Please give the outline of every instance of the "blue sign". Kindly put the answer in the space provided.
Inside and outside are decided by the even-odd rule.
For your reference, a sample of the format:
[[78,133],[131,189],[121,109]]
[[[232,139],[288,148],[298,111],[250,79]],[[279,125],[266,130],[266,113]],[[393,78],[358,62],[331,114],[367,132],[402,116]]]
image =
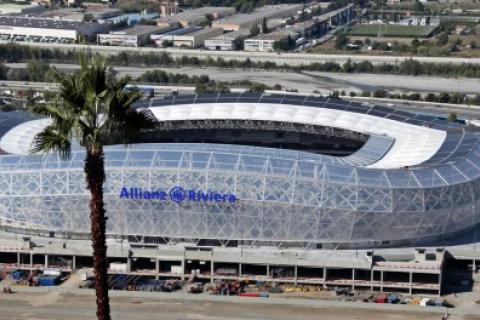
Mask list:
[[210,191],[208,192],[203,192],[199,190],[186,190],[180,186],[175,186],[168,191],[168,192],[160,190],[152,191],[144,190],[141,188],[132,188],[122,187],[119,198],[137,200],[160,200],[165,201],[169,200],[176,203],[180,203],[185,201],[196,202],[211,202],[234,203],[238,200],[234,194],[224,194]]

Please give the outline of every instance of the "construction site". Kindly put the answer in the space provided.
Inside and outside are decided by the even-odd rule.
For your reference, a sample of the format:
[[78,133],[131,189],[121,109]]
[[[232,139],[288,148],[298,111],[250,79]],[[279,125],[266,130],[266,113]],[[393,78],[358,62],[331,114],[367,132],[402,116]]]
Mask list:
[[[441,248],[383,249],[377,250],[312,250],[290,249],[239,247],[193,246],[190,244],[160,245],[111,240],[108,246],[109,272],[112,276],[112,288],[115,281],[118,288],[123,289],[135,284],[147,284],[149,280],[176,280],[212,284],[219,281],[245,281],[256,284],[272,283],[276,286],[280,285],[309,286],[318,290],[329,289],[341,290],[346,293],[361,291],[385,293],[402,293],[408,295],[423,294],[433,296],[470,290],[473,284],[471,270],[475,261],[474,251],[455,246],[448,250]],[[4,238],[0,247],[0,269],[9,274],[16,273],[13,278],[22,278],[32,285],[31,272],[56,278],[49,285],[57,285],[66,274],[92,268],[93,263],[91,250],[87,240],[72,240],[24,237],[17,239]],[[82,277],[88,287],[88,278],[93,275],[85,271]]]

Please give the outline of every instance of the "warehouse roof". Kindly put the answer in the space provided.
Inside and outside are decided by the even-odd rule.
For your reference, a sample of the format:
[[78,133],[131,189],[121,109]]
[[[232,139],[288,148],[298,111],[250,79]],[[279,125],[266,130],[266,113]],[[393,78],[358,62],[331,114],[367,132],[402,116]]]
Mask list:
[[277,13],[287,10],[295,10],[303,7],[300,5],[289,5],[283,4],[285,5],[274,5],[264,6],[255,10],[254,12],[250,13],[241,13],[237,14],[217,20],[216,22],[220,24],[220,23],[224,23],[239,24],[257,20],[266,17],[274,16]]
[[234,40],[241,37],[245,37],[250,35],[250,31],[245,29],[239,29],[239,30],[216,36],[211,38],[210,41],[211,39],[226,40]]
[[110,34],[121,35],[141,35],[148,34],[168,29],[163,27],[147,25],[135,25],[135,26],[128,28],[120,30],[118,30],[110,32]]
[[76,30],[82,27],[92,26],[92,23],[87,23],[71,21],[66,21],[54,19],[40,18],[22,17],[18,17],[0,16],[0,26],[10,26],[30,28],[56,29],[63,29]]
[[293,31],[294,30],[290,30],[286,29],[288,30],[282,30],[266,34],[260,34],[254,37],[247,39],[248,40],[264,40],[279,41],[284,39],[290,36],[298,35],[299,34]]
[[184,11],[173,16],[181,20],[196,20],[199,18],[207,16],[205,15],[227,12],[234,11],[234,8],[226,7],[200,7],[200,8]]

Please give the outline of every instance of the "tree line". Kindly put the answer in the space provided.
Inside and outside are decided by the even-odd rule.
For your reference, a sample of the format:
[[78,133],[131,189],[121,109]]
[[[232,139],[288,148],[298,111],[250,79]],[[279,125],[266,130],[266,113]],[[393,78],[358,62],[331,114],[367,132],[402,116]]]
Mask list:
[[[368,61],[356,62],[348,61],[343,64],[332,62],[317,63],[294,66],[286,64],[279,64],[270,61],[254,62],[248,58],[244,60],[226,60],[220,57],[214,59],[210,57],[203,59],[185,56],[174,58],[166,52],[157,53],[121,52],[107,58],[109,64],[119,66],[169,67],[188,66],[271,70],[281,70],[297,72],[310,71],[387,74],[402,75],[423,75],[449,77],[457,77],[480,78],[480,65],[469,63],[456,64],[450,63],[432,63],[422,62],[412,59],[407,59],[395,64],[390,63],[374,64]],[[42,60],[47,62],[70,63],[76,63],[77,52],[73,51],[61,51],[57,49],[49,49],[24,46],[13,44],[2,44],[0,48],[0,61],[7,62],[21,62]]]

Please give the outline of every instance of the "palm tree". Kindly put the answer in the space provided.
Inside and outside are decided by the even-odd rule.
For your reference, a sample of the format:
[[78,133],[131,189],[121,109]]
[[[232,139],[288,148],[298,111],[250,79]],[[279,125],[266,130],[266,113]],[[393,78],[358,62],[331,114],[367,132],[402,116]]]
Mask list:
[[80,56],[80,70],[72,74],[63,74],[55,71],[53,77],[60,87],[55,99],[50,102],[34,105],[33,111],[47,116],[51,119],[51,123],[43,131],[36,135],[33,143],[32,152],[57,152],[63,160],[69,158],[73,141],[78,142],[86,151],[86,155],[84,169],[87,187],[91,194],[90,206],[91,234],[96,285],[96,293],[97,315],[98,320],[110,320],[110,314],[107,272],[106,219],[103,196],[103,185],[105,181],[105,170],[103,146],[109,143],[129,143],[134,135],[145,129],[155,127],[155,118],[151,112],[147,110],[137,111],[131,106],[142,96],[138,93],[126,92],[125,88],[129,79],[125,77],[118,80],[108,72],[106,63],[104,59],[96,57],[89,60],[84,56]]

